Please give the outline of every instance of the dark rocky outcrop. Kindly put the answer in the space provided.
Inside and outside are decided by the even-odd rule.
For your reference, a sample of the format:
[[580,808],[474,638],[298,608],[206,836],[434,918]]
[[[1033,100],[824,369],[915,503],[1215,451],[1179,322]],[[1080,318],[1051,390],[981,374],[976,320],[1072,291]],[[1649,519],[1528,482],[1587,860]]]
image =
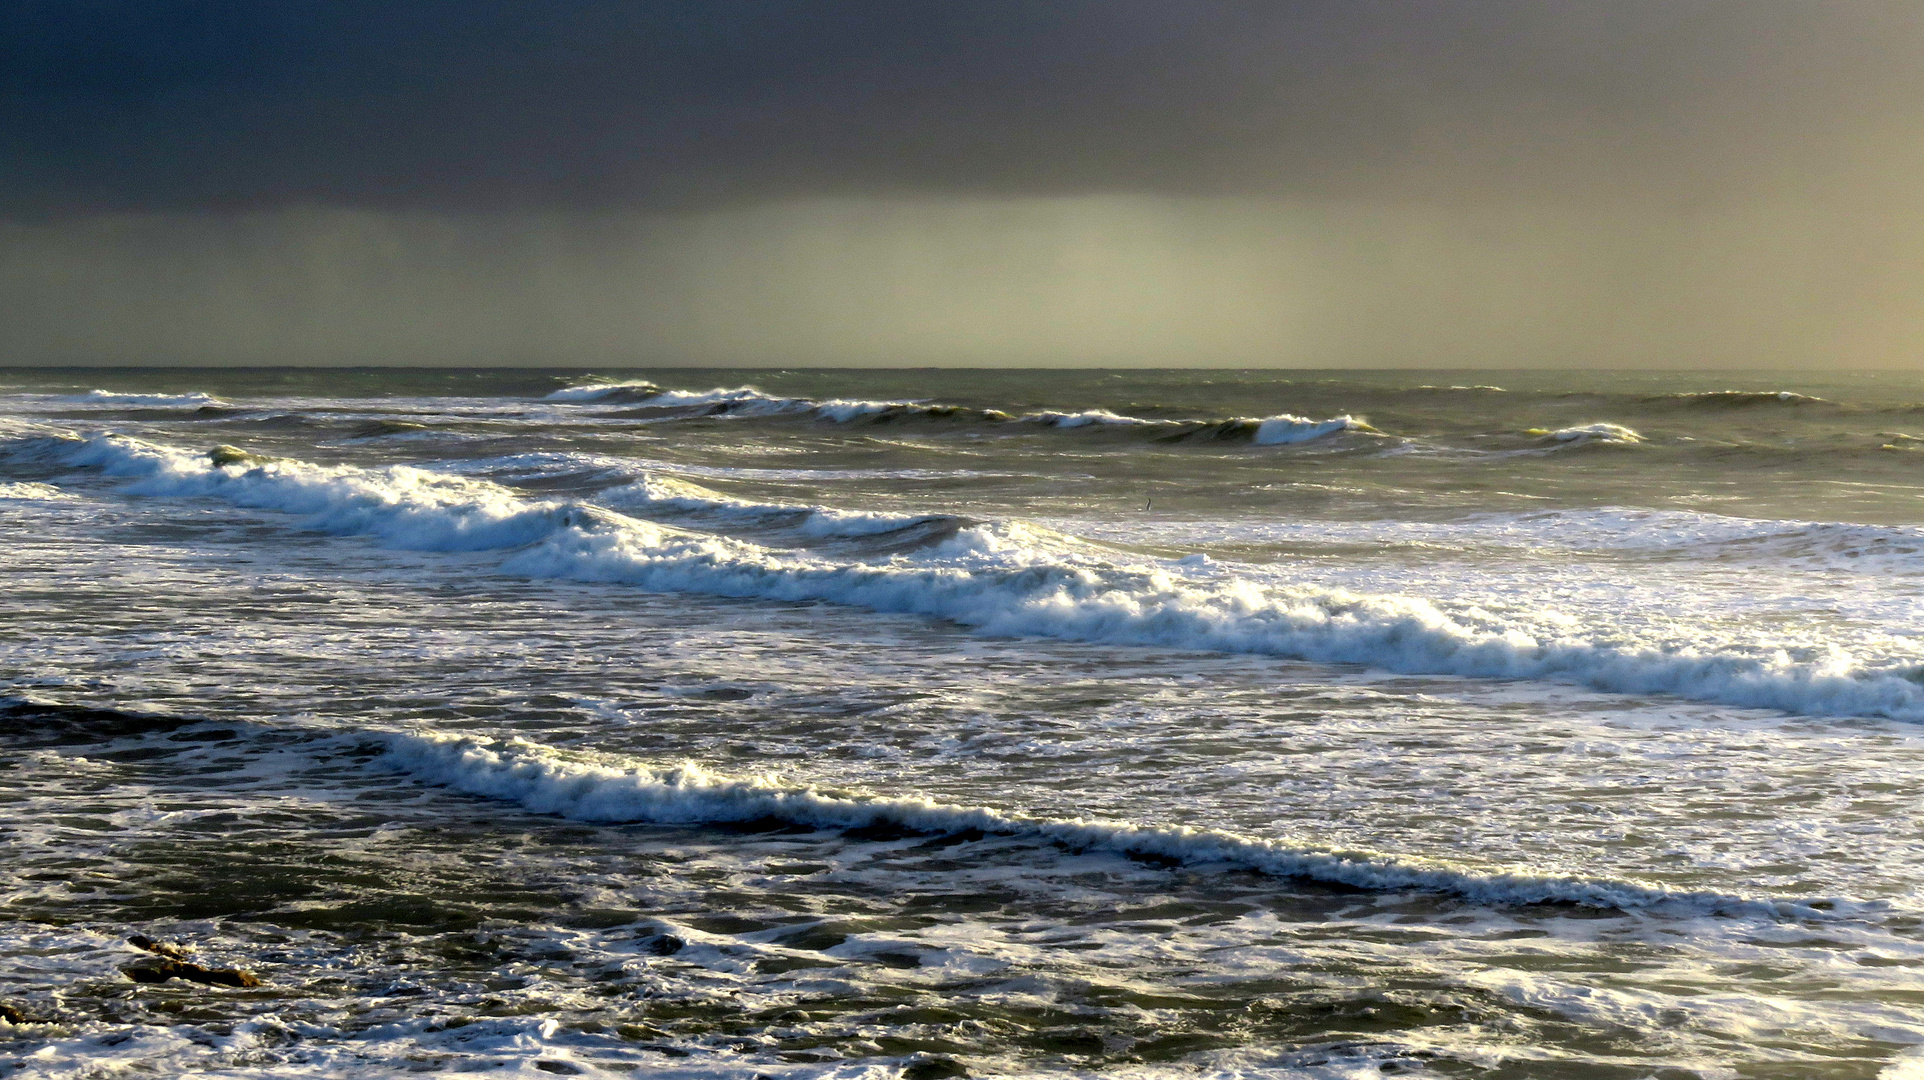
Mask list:
[[154,955],[154,959],[145,959],[121,968],[122,972],[135,982],[145,984],[161,984],[176,978],[207,985],[248,988],[261,986],[260,980],[253,973],[237,968],[211,968],[190,960],[188,948],[176,944],[157,941],[144,935],[133,935],[128,938],[128,943]]
[[642,942],[642,948],[653,955],[660,956],[669,956],[681,951],[687,943],[682,939],[674,935],[665,933],[652,936]]
[[221,444],[209,449],[207,456],[210,462],[218,468],[233,465],[242,465],[250,467],[257,467],[279,459],[266,455],[257,454],[227,444]]
[[953,1059],[941,1055],[917,1054],[903,1065],[900,1075],[903,1080],[944,1080],[948,1078],[965,1078],[970,1075],[965,1066]]
[[164,983],[174,978],[205,984],[242,988],[258,987],[262,982],[250,972],[235,968],[212,969],[193,962],[156,960],[139,962],[122,968],[123,973],[136,982],[146,984]]

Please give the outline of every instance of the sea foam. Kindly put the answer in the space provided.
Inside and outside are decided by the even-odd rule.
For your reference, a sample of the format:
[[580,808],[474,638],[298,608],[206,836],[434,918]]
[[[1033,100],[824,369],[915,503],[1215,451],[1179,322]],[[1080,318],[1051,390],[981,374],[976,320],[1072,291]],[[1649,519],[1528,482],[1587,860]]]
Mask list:
[[1698,700],[1803,713],[1924,720],[1924,678],[1910,665],[1864,666],[1842,650],[1804,661],[1767,648],[1738,652],[1667,647],[1608,637],[1612,629],[1527,621],[1408,596],[1361,594],[1330,587],[1263,585],[1231,575],[1189,575],[1164,563],[1128,564],[1050,549],[1011,525],[970,527],[913,554],[880,560],[839,560],[774,549],[723,535],[691,533],[579,502],[524,499],[493,483],[399,467],[369,470],[278,460],[213,458],[118,437],[36,441],[40,452],[133,479],[131,493],[159,496],[213,496],[237,505],[301,514],[310,528],[376,537],[393,546],[421,550],[517,549],[502,565],[510,573],[627,584],[652,590],[786,601],[828,601],[875,611],[941,617],[994,634],[1271,655],[1318,662],[1362,664],[1397,672],[1566,681],[1613,692],[1667,693]]

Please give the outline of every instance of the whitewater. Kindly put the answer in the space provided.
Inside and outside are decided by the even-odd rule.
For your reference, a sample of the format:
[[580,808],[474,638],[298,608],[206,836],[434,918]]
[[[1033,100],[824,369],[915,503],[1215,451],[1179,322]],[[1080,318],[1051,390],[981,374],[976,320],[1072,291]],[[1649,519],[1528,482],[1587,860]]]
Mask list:
[[[385,1075],[397,1070],[713,1076],[1278,1075],[1899,1077],[1920,1063],[1924,847],[1913,809],[1924,790],[1924,541],[1916,379],[1539,373],[975,372],[15,371],[0,385],[0,516],[9,603],[0,618],[0,838],[17,873],[3,887],[0,1076],[75,1076],[132,1067],[226,1075]],[[179,941],[263,975],[260,992],[129,983],[128,933]]]

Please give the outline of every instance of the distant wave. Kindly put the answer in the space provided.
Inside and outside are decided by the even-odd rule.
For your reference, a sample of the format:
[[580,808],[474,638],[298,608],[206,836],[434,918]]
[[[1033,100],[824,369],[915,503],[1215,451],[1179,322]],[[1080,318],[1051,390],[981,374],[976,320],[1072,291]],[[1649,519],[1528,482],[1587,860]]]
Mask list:
[[545,400],[568,402],[591,402],[617,400],[633,401],[644,400],[661,392],[661,388],[651,383],[639,381],[627,382],[597,382],[560,388],[546,395]]
[[559,389],[547,395],[547,400],[575,403],[619,403],[645,410],[686,411],[691,415],[748,417],[807,416],[839,423],[918,417],[994,423],[1025,423],[1060,429],[1094,428],[1149,429],[1173,432],[1169,439],[1209,438],[1274,445],[1302,443],[1350,432],[1378,434],[1366,421],[1347,415],[1318,420],[1289,414],[1227,420],[1151,418],[1132,416],[1098,408],[1073,411],[1046,410],[1017,414],[994,410],[908,400],[816,399],[771,395],[752,387],[718,388],[705,391],[667,390],[646,382],[593,383]]
[[1019,419],[1041,423],[1052,427],[1065,428],[1081,427],[1096,424],[1118,426],[1160,426],[1173,424],[1180,425],[1184,421],[1147,419],[1117,414],[1111,411],[1102,409],[1091,409],[1073,413],[1047,411],[1022,415]]
[[1737,408],[1768,405],[1788,405],[1792,406],[1829,403],[1824,398],[1788,391],[1748,391],[1727,390],[1661,395],[1644,398],[1646,402],[1652,404],[1670,404],[1695,408]]
[[1218,421],[1198,420],[1150,419],[1118,414],[1105,409],[1091,409],[1075,413],[1047,412],[1024,414],[1014,419],[1036,422],[1059,428],[1071,428],[1098,425],[1117,427],[1144,427],[1180,430],[1179,438],[1195,437],[1247,441],[1257,445],[1282,445],[1308,442],[1348,432],[1378,433],[1374,427],[1352,416],[1344,415],[1320,420],[1289,414]]
[[773,396],[752,387],[690,391],[665,389],[646,382],[626,383],[596,383],[559,389],[547,395],[546,400],[569,402],[609,402],[666,410],[683,410],[700,415],[769,416],[815,413],[819,418],[845,423],[858,418],[902,410],[935,411],[940,407],[926,407],[915,402],[848,399],[819,400]]
[[1725,652],[1665,647],[1612,637],[1620,627],[1554,629],[1477,610],[1452,611],[1420,598],[1301,586],[1265,586],[1231,577],[1185,575],[1164,565],[1125,565],[1053,550],[1013,524],[959,528],[944,542],[886,561],[841,561],[667,527],[583,503],[525,499],[494,483],[398,466],[374,470],[168,449],[122,436],[15,441],[14,450],[130,478],[129,493],[169,497],[217,497],[237,505],[300,514],[311,529],[374,536],[394,547],[422,550],[518,549],[503,563],[504,572],[634,585],[651,590],[790,601],[829,601],[873,611],[939,617],[991,633],[1282,656],[1318,662],[1362,664],[1398,672],[1561,680],[1615,692],[1674,694],[1684,698],[1810,714],[1924,720],[1924,672],[1912,666],[1865,667],[1844,653],[1805,663],[1771,649]]
[[67,396],[63,400],[80,404],[159,408],[184,408],[219,407],[227,405],[225,401],[201,392],[193,392],[182,394],[137,394],[119,393],[98,389],[93,389],[84,394]]
[[1415,860],[1374,853],[1305,848],[1208,829],[1146,826],[1117,822],[1047,819],[915,798],[888,798],[787,784],[773,776],[729,777],[688,762],[662,768],[630,759],[556,751],[525,741],[422,734],[385,735],[383,764],[430,783],[582,821],[693,824],[773,820],[821,828],[848,829],[887,824],[936,835],[972,832],[1037,838],[1083,848],[1172,859],[1188,864],[1224,863],[1274,875],[1379,890],[1418,890],[1455,895],[1486,903],[1565,903],[1622,910],[1674,905],[1712,912],[1813,917],[1854,903],[1833,898],[1778,899],[1670,889],[1646,883],[1597,877],[1480,870],[1432,860]]

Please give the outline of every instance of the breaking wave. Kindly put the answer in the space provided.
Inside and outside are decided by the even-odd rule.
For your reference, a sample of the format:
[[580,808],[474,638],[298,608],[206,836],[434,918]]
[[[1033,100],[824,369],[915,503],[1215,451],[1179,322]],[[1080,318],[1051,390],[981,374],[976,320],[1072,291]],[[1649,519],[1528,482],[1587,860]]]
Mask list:
[[1669,889],[1654,884],[1597,877],[1479,870],[1435,860],[1418,860],[1367,852],[1316,849],[1193,827],[1151,827],[1123,822],[1049,819],[915,798],[891,798],[787,784],[774,775],[735,777],[714,773],[689,761],[664,768],[610,755],[559,752],[527,741],[421,734],[389,734],[381,762],[423,781],[517,804],[529,810],[586,821],[703,824],[774,820],[818,828],[849,829],[889,825],[932,834],[982,833],[1036,838],[1077,847],[1171,859],[1187,864],[1224,863],[1277,876],[1377,890],[1417,890],[1460,896],[1477,902],[1519,904],[1564,903],[1619,910],[1678,905],[1706,911],[1812,917],[1856,904],[1839,898],[1779,899]]
[[[1617,630],[1522,619],[1408,596],[1360,594],[1327,587],[1264,585],[1230,575],[1152,563],[1124,564],[1050,546],[1042,534],[1016,524],[957,526],[947,539],[905,556],[849,561],[782,551],[728,536],[689,532],[580,502],[527,499],[491,482],[397,466],[376,470],[259,458],[225,447],[199,455],[115,436],[26,440],[15,448],[132,479],[129,492],[153,496],[211,496],[239,505],[302,515],[310,528],[370,536],[401,549],[460,551],[515,549],[502,570],[532,576],[628,584],[651,590],[786,601],[825,601],[881,612],[932,616],[997,634],[1278,656],[1324,663],[1351,663],[1408,673],[1565,681],[1614,692],[1674,694],[1683,698],[1800,713],[1924,720],[1924,670],[1896,664],[1865,666],[1842,650],[1800,661],[1767,644],[1729,652],[1611,637]],[[696,498],[688,493],[643,491],[642,499]]]
[[1158,426],[1184,423],[1180,421],[1147,419],[1118,414],[1104,409],[1090,409],[1072,413],[1049,411],[1027,414],[1019,418],[1059,428],[1075,428],[1095,424],[1115,426]]
[[1368,424],[1347,415],[1319,421],[1288,414],[1282,414],[1255,420],[1251,440],[1258,445],[1274,445],[1306,442],[1345,432],[1357,431],[1375,432]]

